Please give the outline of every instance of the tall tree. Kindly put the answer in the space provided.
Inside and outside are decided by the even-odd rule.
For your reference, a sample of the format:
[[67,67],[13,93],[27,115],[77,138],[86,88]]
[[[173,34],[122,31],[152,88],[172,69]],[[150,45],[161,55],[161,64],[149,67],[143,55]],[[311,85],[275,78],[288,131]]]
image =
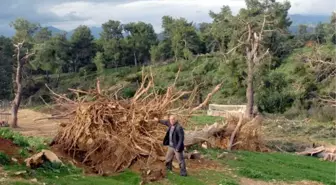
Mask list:
[[287,18],[288,10],[290,6],[289,2],[280,3],[273,0],[246,0],[246,8],[241,9],[237,16],[233,17],[232,22],[234,25],[236,36],[236,44],[235,48],[239,48],[239,51],[245,54],[247,66],[247,87],[246,92],[247,106],[245,114],[246,117],[253,117],[254,101],[254,86],[255,74],[260,67],[265,56],[269,54],[273,54],[272,50],[274,50],[273,46],[278,43],[271,43],[274,32],[279,32],[286,31],[288,26],[290,23]]
[[125,25],[124,27],[125,31],[128,35],[126,38],[128,43],[131,45],[133,57],[134,57],[134,64],[136,67],[138,63],[142,63],[146,62],[151,59],[150,58],[150,50],[152,46],[157,44],[157,37],[153,27],[151,24],[147,24],[143,22],[139,22],[135,23],[130,23]]
[[164,35],[165,39],[170,41],[167,43],[171,44],[171,46],[175,59],[176,60],[177,60],[182,57],[185,58],[189,58],[192,54],[196,54],[200,52],[200,48],[199,47],[200,43],[200,39],[198,33],[197,35],[196,29],[192,22],[188,22],[187,20],[183,18],[177,19],[173,19],[172,17],[168,16],[164,16],[162,19],[162,26],[164,29]]
[[211,34],[213,38],[212,45],[213,48],[223,53],[227,52],[231,38],[232,34],[233,22],[231,21],[233,17],[232,12],[229,6],[223,6],[218,14],[211,11],[209,12],[210,16],[213,20],[212,24],[211,25]]
[[69,44],[66,39],[64,35],[56,35],[49,40],[42,42],[44,43],[35,44],[35,52],[36,54],[34,59],[31,63],[34,68],[36,69],[40,69],[46,72],[46,77],[48,83],[50,81],[49,74],[51,73],[55,73],[59,74],[63,71],[62,69],[66,66],[68,61],[69,61],[69,48],[70,50]]
[[78,72],[79,68],[83,67],[91,63],[91,61],[95,54],[94,41],[93,43],[94,38],[89,27],[85,26],[80,26],[75,29],[70,41],[71,45],[72,60],[71,58],[72,68],[73,72]]
[[123,37],[123,26],[120,22],[120,21],[109,20],[109,21],[103,24],[102,26],[103,30],[101,34],[99,35],[101,36],[100,38],[105,41],[113,39],[122,39]]
[[15,73],[15,79],[13,79],[14,83],[14,91],[15,97],[12,103],[12,127],[18,127],[17,121],[18,111],[21,103],[23,87],[22,84],[22,74],[24,66],[29,63],[29,59],[35,54],[29,50],[32,46],[33,36],[40,26],[37,24],[31,23],[28,21],[20,18],[9,24],[17,31],[13,38],[15,50],[16,61],[14,67],[16,64],[16,69],[14,69]]
[[102,25],[103,29],[99,42],[100,46],[103,50],[104,62],[106,67],[116,67],[124,65],[127,63],[125,58],[126,58],[129,48],[127,48],[127,44],[125,40],[122,38],[124,38],[123,33],[123,25],[118,21],[110,20]]
[[44,27],[45,28],[41,28],[34,36],[34,41],[37,43],[42,43],[51,39],[52,35],[52,33],[49,29],[48,31],[48,28]]
[[201,47],[202,53],[208,53],[216,51],[216,44],[215,39],[213,35],[212,24],[210,23],[200,23],[199,26],[199,35],[201,42]]
[[22,18],[19,18],[14,21],[10,23],[10,26],[14,28],[16,32],[13,38],[13,42],[16,43],[20,42],[25,41],[26,45],[30,43],[28,42],[31,42],[35,33],[40,29],[40,25],[38,24],[29,22],[29,21]]

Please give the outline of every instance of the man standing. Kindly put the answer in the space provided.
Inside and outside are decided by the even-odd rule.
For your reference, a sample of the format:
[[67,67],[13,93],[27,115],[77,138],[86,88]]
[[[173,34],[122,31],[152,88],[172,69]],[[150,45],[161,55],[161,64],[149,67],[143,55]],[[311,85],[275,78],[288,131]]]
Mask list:
[[179,124],[174,115],[170,115],[169,120],[159,120],[158,118],[154,118],[156,122],[157,121],[162,124],[167,126],[168,127],[167,132],[164,138],[163,143],[164,146],[168,146],[168,151],[167,151],[165,164],[168,170],[172,171],[172,163],[174,154],[179,164],[180,170],[180,175],[183,176],[187,176],[187,174],[185,162],[183,154],[184,146],[184,131],[181,125]]

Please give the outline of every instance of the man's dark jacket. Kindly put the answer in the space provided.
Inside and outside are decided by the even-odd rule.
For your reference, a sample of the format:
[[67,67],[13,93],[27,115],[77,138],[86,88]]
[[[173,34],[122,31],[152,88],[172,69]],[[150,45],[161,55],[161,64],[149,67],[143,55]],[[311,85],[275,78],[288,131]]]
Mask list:
[[[184,149],[184,131],[181,125],[178,124],[180,123],[177,123],[173,126],[175,126],[172,136],[173,146],[178,152],[182,152]],[[168,146],[169,146],[169,134],[171,127],[171,125],[168,120],[160,120],[160,123],[166,125],[168,128],[165,136],[163,141],[163,145]]]

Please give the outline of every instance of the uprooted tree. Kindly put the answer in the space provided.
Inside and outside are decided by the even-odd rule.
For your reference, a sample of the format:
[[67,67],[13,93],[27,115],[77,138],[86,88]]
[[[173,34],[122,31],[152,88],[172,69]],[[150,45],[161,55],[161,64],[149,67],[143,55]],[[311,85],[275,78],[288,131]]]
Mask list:
[[[165,149],[162,145],[162,140],[165,133],[165,127],[154,121],[154,117],[164,118],[162,117],[172,113],[177,115],[181,123],[186,125],[191,114],[208,103],[212,95],[218,91],[221,85],[216,86],[199,106],[193,107],[194,103],[197,98],[196,88],[190,91],[183,91],[176,88],[174,83],[166,89],[164,94],[160,94],[155,87],[154,80],[152,75],[146,76],[143,75],[142,82],[132,99],[121,99],[118,95],[118,90],[113,94],[107,95],[100,88],[98,80],[97,89],[89,91],[70,89],[78,98],[74,100],[51,91],[56,99],[56,105],[58,110],[63,110],[58,114],[50,118],[69,118],[66,119],[52,143],[53,147],[59,148],[76,160],[88,167],[94,172],[101,174],[117,172],[124,170],[136,162],[140,163],[144,166],[148,166],[153,163],[164,158]],[[209,142],[210,137],[218,134],[219,142],[223,142],[226,147],[228,142],[224,136],[227,125],[236,126],[226,123],[225,124],[217,123],[199,130],[191,131],[186,131],[185,138],[185,143],[186,147],[203,142]],[[257,138],[256,132],[248,130],[246,139],[250,142],[255,142],[249,137]],[[182,101],[184,95],[189,95],[189,99]],[[248,143],[248,148],[255,145]],[[229,131],[226,135],[231,135]],[[244,140],[242,136],[238,138]],[[239,145],[236,140],[235,145]]]

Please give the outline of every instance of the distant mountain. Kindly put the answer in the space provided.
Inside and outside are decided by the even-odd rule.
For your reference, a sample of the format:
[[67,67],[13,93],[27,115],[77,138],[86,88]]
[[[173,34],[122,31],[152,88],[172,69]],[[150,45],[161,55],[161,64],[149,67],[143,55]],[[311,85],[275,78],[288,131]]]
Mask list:
[[331,21],[330,20],[330,16],[324,15],[307,15],[295,14],[291,14],[293,15],[289,15],[289,19],[290,18],[292,22],[292,26],[296,26],[301,24],[310,25],[315,25],[321,22],[323,23]]
[[[298,29],[299,24],[305,24],[309,26],[309,30],[313,30],[314,27],[320,22],[329,22],[330,16],[324,15],[311,15],[291,14],[293,15],[289,15],[290,20],[291,18],[292,24],[290,28],[290,31],[295,33]],[[15,34],[15,30],[9,27],[1,27],[1,24],[0,26],[0,35],[5,35],[3,36],[11,37]],[[53,35],[60,33],[66,32],[67,34],[67,38],[71,37],[74,31],[74,30],[69,31],[67,32],[65,31],[52,26],[48,26],[47,28],[51,31]],[[100,27],[90,27],[93,36],[97,39],[100,37],[100,33],[102,32],[102,28]],[[162,40],[162,36],[159,32],[158,36],[159,40]]]
[[294,15],[289,15],[290,20],[291,18],[292,24],[289,29],[290,32],[293,33],[297,33],[299,29],[299,25],[306,25],[308,26],[307,31],[309,32],[313,32],[315,27],[318,23],[326,23],[330,21],[330,16],[322,15],[308,15],[292,14]]
[[100,27],[91,27],[90,30],[91,28],[91,32],[94,37],[98,39],[99,37],[100,39],[100,33],[104,30]]
[[65,31],[52,26],[48,26],[47,29],[52,32],[52,35],[60,34],[65,33],[67,32]]

